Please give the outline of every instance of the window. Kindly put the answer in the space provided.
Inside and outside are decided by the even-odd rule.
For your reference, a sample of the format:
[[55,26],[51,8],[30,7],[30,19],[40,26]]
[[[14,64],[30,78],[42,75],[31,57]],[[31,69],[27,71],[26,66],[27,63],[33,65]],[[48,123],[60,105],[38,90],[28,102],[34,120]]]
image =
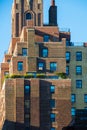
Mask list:
[[49,42],[49,35],[44,35],[44,42]]
[[76,102],[76,96],[77,95],[73,94],[71,96],[71,101],[72,103]]
[[51,112],[50,117],[51,122],[55,122],[55,115],[56,114],[52,113]]
[[10,72],[6,71],[4,72],[4,76],[6,76],[10,74],[8,73]]
[[38,65],[38,70],[44,70],[44,63],[43,62],[39,62]]
[[57,69],[57,63],[55,62],[51,62],[50,65],[50,71],[56,71]]
[[55,108],[55,99],[51,99],[50,102],[50,108]]
[[23,62],[18,62],[18,71],[22,71],[23,69]]
[[29,100],[25,100],[25,112],[27,108],[29,111],[30,105]]
[[74,116],[75,116],[76,109],[73,107],[71,109],[71,115]]
[[48,57],[48,49],[46,48],[45,47],[42,51],[42,56],[44,57]]
[[55,130],[54,126],[53,128],[52,126],[50,130]]
[[69,66],[66,66],[66,75],[69,75]]
[[76,66],[76,73],[77,75],[81,75],[82,73],[82,66]]
[[31,13],[27,13],[26,15],[26,19],[29,20],[33,19],[32,18],[32,17]]
[[66,62],[69,62],[70,60],[70,52],[66,52]]
[[41,9],[41,4],[38,4],[38,9]]
[[27,48],[22,48],[22,54],[23,56],[27,56]]
[[87,110],[87,107],[84,107],[85,110]]
[[87,103],[87,94],[84,94],[84,102]]
[[76,61],[82,61],[82,52],[76,52]]
[[10,63],[10,59],[8,59],[7,62]]
[[29,94],[30,92],[30,86],[26,85],[24,88],[25,94]]
[[76,88],[82,88],[82,80],[76,80]]
[[56,86],[52,85],[50,87],[50,92],[53,93],[55,92],[55,87]]

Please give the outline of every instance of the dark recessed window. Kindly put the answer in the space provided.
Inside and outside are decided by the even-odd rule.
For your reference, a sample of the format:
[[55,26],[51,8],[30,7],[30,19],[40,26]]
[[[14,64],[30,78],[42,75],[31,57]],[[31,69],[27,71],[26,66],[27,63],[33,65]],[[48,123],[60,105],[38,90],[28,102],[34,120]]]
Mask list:
[[50,108],[55,108],[55,99],[51,99],[50,102]]
[[24,88],[25,94],[29,94],[30,92],[30,86],[28,85],[27,84]]
[[73,94],[71,96],[71,101],[72,103],[76,102],[76,96],[77,95]]
[[28,111],[30,107],[30,103],[28,99],[26,100],[25,101],[24,106],[25,104],[25,109],[28,109]]
[[32,18],[32,14],[31,13],[27,13],[26,16],[26,20],[31,20]]
[[82,52],[76,52],[76,61],[82,61]]
[[87,94],[84,94],[84,102],[87,103]]
[[8,59],[7,62],[10,63],[10,59]]
[[50,71],[56,71],[57,69],[57,63],[55,62],[50,62]]
[[73,106],[71,109],[71,115],[74,116],[75,116],[76,110]]
[[44,71],[44,63],[43,62],[39,62],[38,65],[38,70],[42,71],[43,69]]
[[49,42],[49,35],[44,35],[44,42]]
[[51,122],[55,122],[55,113],[51,113],[50,116],[50,118]]
[[53,85],[50,86],[50,91],[51,93],[55,93],[55,86]]
[[82,66],[76,66],[76,73],[77,75],[81,75],[82,73]]
[[82,80],[76,80],[76,88],[82,88]]
[[48,57],[48,50],[49,49],[46,48],[42,49],[42,57]]
[[69,75],[69,66],[66,66],[66,75]]
[[23,62],[18,62],[17,69],[18,67],[18,71],[23,71]]
[[52,126],[50,130],[57,130],[53,127]]
[[70,52],[66,52],[66,62],[70,62]]
[[23,56],[27,56],[27,48],[22,48],[22,54]]

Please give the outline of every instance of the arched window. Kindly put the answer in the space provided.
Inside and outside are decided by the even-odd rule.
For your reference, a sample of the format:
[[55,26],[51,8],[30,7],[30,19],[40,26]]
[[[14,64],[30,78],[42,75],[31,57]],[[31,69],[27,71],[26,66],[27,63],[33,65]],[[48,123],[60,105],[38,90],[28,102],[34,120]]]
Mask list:
[[27,21],[28,20],[32,19],[32,14],[31,13],[27,13],[26,16]]

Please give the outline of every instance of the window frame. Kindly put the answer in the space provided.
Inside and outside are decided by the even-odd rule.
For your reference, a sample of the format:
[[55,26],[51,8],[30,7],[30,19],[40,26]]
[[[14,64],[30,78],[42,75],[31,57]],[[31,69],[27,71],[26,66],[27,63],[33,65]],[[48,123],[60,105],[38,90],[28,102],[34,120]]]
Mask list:
[[[44,63],[45,62],[38,62],[38,70],[40,71],[44,71],[45,66]],[[41,64],[43,65],[40,65]]]
[[73,107],[71,109],[71,115],[74,116],[76,115],[76,109],[77,108]]
[[55,108],[55,99],[50,99],[50,108]]
[[[23,61],[18,61],[17,64],[17,70],[19,71],[23,71]],[[19,64],[20,64],[20,65],[19,66]],[[21,67],[21,68],[20,69],[20,67]]]
[[50,113],[50,120],[51,122],[55,122],[56,114],[54,113]]
[[57,70],[57,62],[50,62],[50,71],[52,71],[52,72]]
[[42,51],[42,57],[45,57],[43,58],[48,57],[48,48],[43,48]]
[[[77,51],[76,54],[76,61],[82,61],[82,52],[81,51]],[[79,57],[80,53],[81,55],[79,59]]]
[[32,14],[29,12],[27,12],[25,18],[26,16],[26,20],[31,20],[32,18]]
[[84,102],[87,103],[87,94],[84,94]]
[[[77,80],[76,81],[76,89],[77,88],[81,89],[82,87],[82,82],[83,81],[79,79]],[[78,83],[77,82],[81,82],[81,83]],[[80,84],[81,84],[81,86],[80,88]]]
[[[82,75],[82,67],[83,66],[80,65],[76,66],[76,75]],[[80,68],[80,69],[79,70],[79,68]]]
[[[22,48],[22,56],[27,56],[27,48]],[[23,52],[23,50],[26,50],[26,53]]]
[[76,102],[76,94],[71,94],[71,102],[74,103]]
[[55,85],[51,85],[50,88],[50,93],[55,93]]
[[[69,66],[66,66],[66,75],[69,75]],[[67,70],[67,68],[68,68],[68,69]],[[67,74],[67,72],[68,72],[68,73]]]
[[44,43],[45,42],[49,42],[50,36],[45,34],[43,38]]
[[[66,53],[66,62],[69,63],[71,58],[71,54],[68,50]],[[67,54],[68,54],[68,55],[67,56]]]

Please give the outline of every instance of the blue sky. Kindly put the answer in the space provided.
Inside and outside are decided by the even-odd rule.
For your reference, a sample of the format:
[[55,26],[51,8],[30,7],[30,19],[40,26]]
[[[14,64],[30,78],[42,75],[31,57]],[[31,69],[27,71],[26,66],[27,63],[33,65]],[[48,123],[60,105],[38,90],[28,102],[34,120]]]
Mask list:
[[[55,0],[56,2],[56,4],[58,8],[58,15],[57,13],[58,19],[58,26],[61,28],[70,28],[71,34],[71,41],[76,42],[87,42],[87,0]],[[11,39],[11,9],[13,0],[0,0],[0,62],[1,62],[5,51],[8,49],[9,43]],[[51,1],[52,0],[43,0],[44,2],[44,23],[47,23],[48,21],[48,11]]]

